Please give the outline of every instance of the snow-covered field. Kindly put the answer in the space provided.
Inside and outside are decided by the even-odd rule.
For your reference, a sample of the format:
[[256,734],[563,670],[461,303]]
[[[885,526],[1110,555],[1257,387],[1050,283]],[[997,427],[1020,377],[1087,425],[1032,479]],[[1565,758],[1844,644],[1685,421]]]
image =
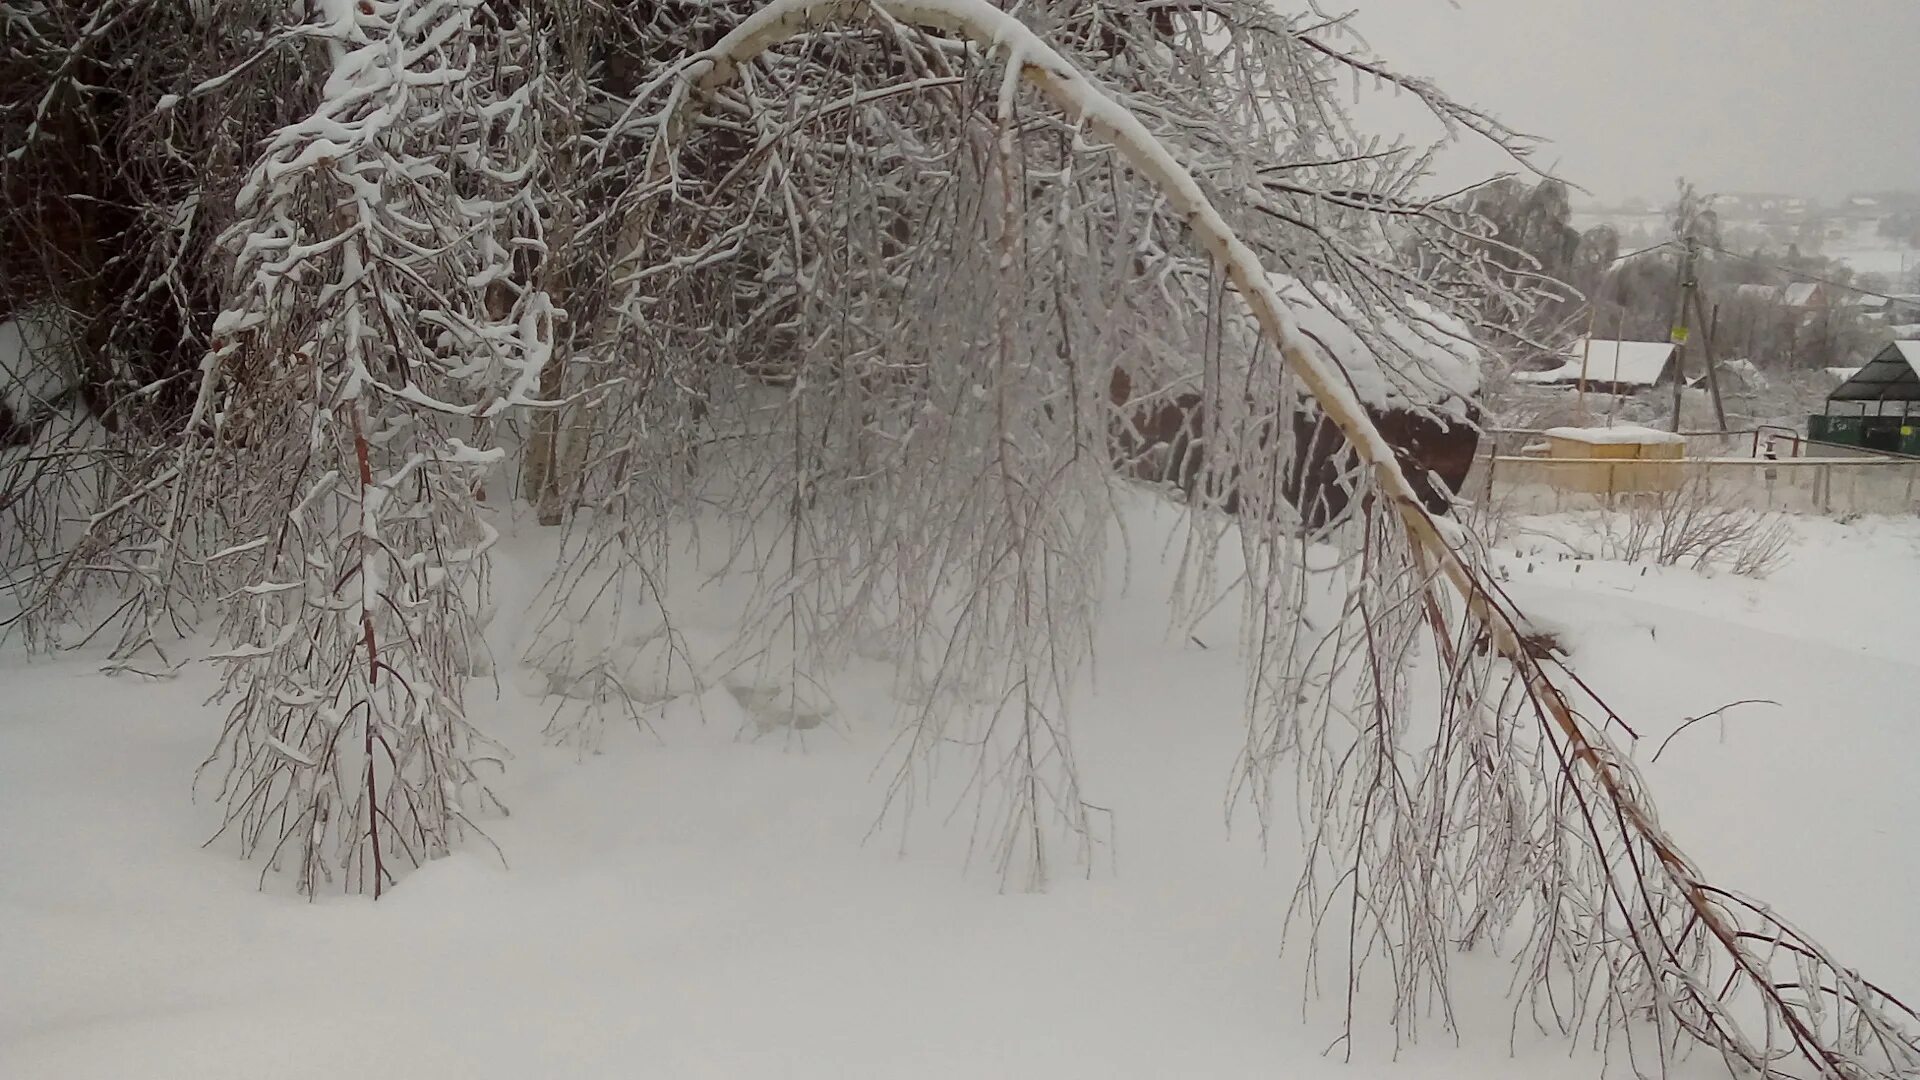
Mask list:
[[[1513,1023],[1505,964],[1477,955],[1456,969],[1463,1027],[1456,1040],[1430,1020],[1419,1043],[1396,1049],[1384,1001],[1361,997],[1351,1065],[1335,1050],[1345,1006],[1340,991],[1306,1002],[1298,954],[1279,956],[1283,913],[1298,870],[1289,833],[1264,852],[1248,811],[1226,824],[1228,778],[1244,736],[1230,612],[1189,641],[1167,640],[1153,534],[1170,516],[1136,507],[1130,585],[1116,573],[1101,639],[1099,692],[1074,714],[1087,797],[1112,810],[1111,845],[1084,875],[1064,865],[1046,894],[1004,893],[990,868],[963,869],[968,816],[868,838],[888,777],[882,762],[895,719],[877,693],[810,732],[760,736],[725,706],[663,718],[651,734],[613,728],[592,757],[541,740],[548,707],[505,678],[474,693],[474,720],[515,754],[497,790],[513,812],[486,825],[507,866],[482,842],[413,874],[379,903],[333,895],[309,904],[219,846],[202,850],[219,810],[186,790],[219,725],[208,664],[166,683],[99,676],[93,649],[33,661],[9,648],[0,664],[0,1077],[37,1078],[528,1077],[1086,1077],[1285,1076],[1523,1077],[1599,1075],[1601,1057]],[[1571,647],[1574,665],[1641,732],[1641,762],[1688,718],[1740,699],[1772,699],[1690,727],[1647,770],[1669,827],[1712,877],[1765,898],[1894,992],[1920,998],[1920,785],[1913,782],[1920,686],[1920,520],[1800,521],[1793,559],[1765,581],[1562,557],[1581,542],[1571,519],[1532,519],[1500,549],[1512,594]],[[499,628],[509,634],[529,598],[505,572]],[[1703,1052],[1676,1075],[1725,1075]]]

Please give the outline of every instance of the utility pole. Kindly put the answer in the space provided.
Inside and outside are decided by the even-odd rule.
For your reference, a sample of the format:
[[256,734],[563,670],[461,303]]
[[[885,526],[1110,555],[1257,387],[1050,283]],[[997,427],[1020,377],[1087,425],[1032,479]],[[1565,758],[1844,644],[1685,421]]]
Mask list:
[[1690,292],[1694,314],[1704,329],[1703,354],[1708,386],[1719,429],[1723,432],[1729,428],[1721,389],[1718,383],[1716,342],[1719,305],[1714,304],[1710,319],[1704,308],[1698,289]]
[[1679,277],[1675,319],[1670,335],[1670,341],[1674,345],[1671,431],[1676,433],[1680,430],[1685,367],[1684,361],[1688,330],[1689,300],[1697,285],[1695,275],[1698,247],[1692,230],[1693,224],[1690,220],[1685,223],[1684,251]]
[[[1586,400],[1589,362],[1592,338],[1597,317],[1597,308],[1590,299],[1589,304],[1589,319],[1585,337],[1582,343],[1581,371],[1578,386],[1578,414],[1581,425],[1585,425],[1588,418]],[[1618,347],[1616,342],[1616,357],[1618,352]]]

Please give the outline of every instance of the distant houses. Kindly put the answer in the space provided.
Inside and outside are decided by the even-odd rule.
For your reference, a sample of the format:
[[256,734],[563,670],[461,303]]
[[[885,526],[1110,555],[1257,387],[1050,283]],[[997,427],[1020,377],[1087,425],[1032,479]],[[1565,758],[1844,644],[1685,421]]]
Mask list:
[[1804,218],[1815,209],[1813,200],[1802,196],[1772,193],[1717,193],[1713,200],[1713,207],[1724,219],[1771,220]]
[[1780,306],[1803,313],[1827,307],[1837,303],[1849,303],[1851,294],[1843,290],[1838,290],[1821,282],[1799,281],[1780,286],[1765,284],[1737,284],[1724,296],[1733,303],[1758,307]]
[[1674,378],[1675,345],[1665,342],[1621,341],[1583,338],[1574,342],[1565,353],[1555,358],[1557,365],[1543,370],[1513,372],[1514,382],[1535,386],[1560,387],[1579,385],[1583,380],[1589,390],[1604,393],[1630,394],[1671,384]]
[[1779,306],[1803,312],[1824,308],[1837,304],[1852,304],[1854,294],[1817,281],[1798,281],[1779,286],[1764,284],[1742,284],[1734,286],[1726,296],[1731,301],[1738,304]]
[[1781,288],[1780,295],[1781,303],[1788,308],[1807,310],[1831,306],[1832,292],[1823,282],[1792,282]]

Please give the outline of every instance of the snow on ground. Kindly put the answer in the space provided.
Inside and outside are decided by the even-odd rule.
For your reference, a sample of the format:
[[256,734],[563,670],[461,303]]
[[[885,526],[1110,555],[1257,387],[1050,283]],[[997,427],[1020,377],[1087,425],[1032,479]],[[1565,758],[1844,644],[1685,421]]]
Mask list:
[[55,359],[49,336],[44,328],[19,319],[0,320],[0,406],[10,410],[17,417],[24,418],[48,406],[67,390],[66,380]]
[[[1558,560],[1567,545],[1538,535],[1501,545],[1517,603],[1567,631],[1574,666],[1643,737],[1636,755],[1645,766],[1662,741],[1687,719],[1745,698],[1779,703],[1741,706],[1679,734],[1647,772],[1666,824],[1718,883],[1757,895],[1861,969],[1880,972],[1897,994],[1920,990],[1920,836],[1920,787],[1910,773],[1920,741],[1920,520],[1884,518],[1845,523],[1796,517],[1792,558],[1764,580],[1595,561]],[[1533,522],[1539,532],[1566,534],[1563,522]]]
[[[1047,894],[1002,893],[990,870],[961,870],[966,821],[867,841],[888,775],[875,775],[894,717],[873,694],[805,737],[756,737],[724,708],[663,721],[651,736],[615,728],[589,759],[541,741],[547,707],[503,682],[475,693],[475,721],[515,752],[499,791],[514,813],[487,825],[510,869],[480,843],[412,875],[380,902],[331,895],[309,905],[220,848],[201,850],[218,810],[184,790],[220,724],[209,669],[163,684],[100,677],[86,650],[43,661],[0,652],[0,1077],[37,1078],[525,1077],[1078,1077],[1279,1076],[1526,1077],[1600,1074],[1597,1055],[1522,1031],[1510,1047],[1505,965],[1473,956],[1456,969],[1465,1029],[1456,1042],[1433,1023],[1396,1060],[1384,1001],[1362,998],[1353,1064],[1321,1054],[1341,1031],[1338,992],[1304,1011],[1298,957],[1276,957],[1296,864],[1287,842],[1263,856],[1249,814],[1224,827],[1227,779],[1242,738],[1230,603],[1194,644],[1168,642],[1159,611],[1168,576],[1154,561],[1168,516],[1134,513],[1130,588],[1115,588],[1102,636],[1101,689],[1075,716],[1087,796],[1114,811],[1115,854],[1081,877],[1065,865]],[[1669,826],[1712,875],[1769,899],[1892,990],[1919,997],[1920,787],[1910,781],[1920,676],[1920,522],[1803,523],[1795,559],[1766,581],[1560,558],[1571,520],[1535,521],[1500,549],[1516,598],[1563,632],[1578,667],[1644,734],[1640,760],[1687,717],[1742,697],[1774,698],[1681,733],[1649,772]],[[507,572],[499,610],[524,611],[530,598]],[[1676,1075],[1725,1075],[1704,1053]]]

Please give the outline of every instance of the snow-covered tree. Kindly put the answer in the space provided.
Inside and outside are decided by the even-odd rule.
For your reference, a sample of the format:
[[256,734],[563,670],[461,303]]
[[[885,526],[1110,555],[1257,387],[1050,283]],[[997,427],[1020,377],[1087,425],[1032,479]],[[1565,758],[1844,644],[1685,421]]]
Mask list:
[[[854,654],[887,657],[908,710],[889,810],[911,815],[937,771],[963,771],[983,853],[1005,878],[1036,886],[1096,843],[1071,736],[1112,512],[1113,447],[1145,411],[1179,398],[1192,418],[1191,532],[1176,621],[1213,603],[1220,546],[1240,545],[1249,738],[1239,777],[1263,814],[1296,791],[1310,850],[1293,916],[1311,949],[1331,919],[1347,930],[1349,985],[1382,962],[1403,1035],[1446,993],[1453,952],[1485,942],[1513,950],[1536,1015],[1576,1033],[1621,1039],[1643,1068],[1699,1041],[1743,1069],[1889,1077],[1920,1065],[1908,1011],[1761,906],[1710,885],[1661,827],[1611,714],[1588,714],[1487,570],[1470,532],[1428,506],[1432,491],[1374,419],[1396,409],[1465,424],[1473,340],[1521,331],[1535,292],[1479,216],[1421,192],[1429,149],[1381,143],[1341,109],[1341,79],[1380,80],[1420,99],[1454,130],[1525,152],[1521,135],[1364,55],[1334,19],[1286,16],[1252,0],[1139,4],[1102,0],[786,0],[749,4],[327,0],[303,12],[245,6],[254,49],[156,109],[278,89],[283,102],[200,252],[222,271],[176,422],[150,425],[113,461],[79,533],[24,546],[7,568],[60,567],[24,604],[41,620],[76,611],[89,583],[122,596],[126,663],[200,612],[224,634],[231,713],[210,765],[241,844],[312,891],[332,877],[377,894],[401,867],[446,851],[487,798],[476,774],[486,754],[460,709],[491,534],[478,494],[487,467],[517,452],[522,497],[567,534],[528,659],[567,700],[649,707],[625,663],[684,664],[693,648],[663,582],[678,530],[721,522],[735,577],[752,582],[722,673],[796,727],[831,707],[818,688]],[[48,117],[86,90],[67,64],[147,5],[0,4],[0,21],[26,27],[33,87],[8,106],[8,162],[40,162]],[[605,643],[642,638],[646,656],[610,658]],[[557,719],[560,736],[594,724],[590,707]]]
[[341,0],[320,6],[305,29],[325,46],[329,67],[312,115],[276,131],[236,199],[238,218],[222,237],[233,266],[226,310],[216,319],[183,461],[196,470],[193,502],[238,494],[227,515],[234,562],[250,570],[227,614],[232,711],[213,762],[241,846],[297,863],[303,889],[344,870],[350,887],[379,893],[401,866],[443,854],[485,799],[460,701],[479,641],[473,631],[493,530],[474,511],[483,475],[505,452],[490,446],[495,416],[532,402],[561,317],[546,292],[522,285],[516,253],[544,246],[533,178],[542,137],[532,105],[540,58],[528,23],[497,23],[477,0],[385,6]]

